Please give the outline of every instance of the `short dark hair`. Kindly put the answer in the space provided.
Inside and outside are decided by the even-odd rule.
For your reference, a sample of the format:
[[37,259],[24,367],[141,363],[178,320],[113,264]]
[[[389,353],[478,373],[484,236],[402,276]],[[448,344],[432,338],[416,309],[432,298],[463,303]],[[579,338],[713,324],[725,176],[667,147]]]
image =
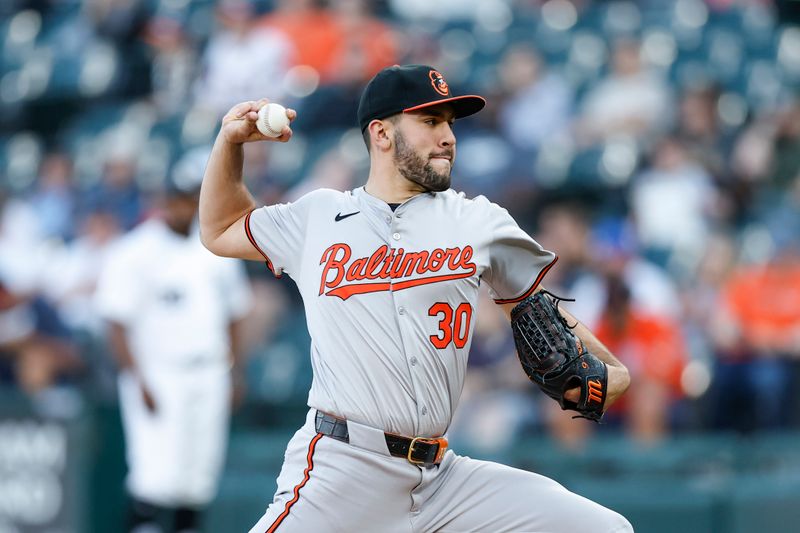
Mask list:
[[[371,137],[369,131],[369,126],[362,131],[362,137],[369,153],[371,153]],[[394,124],[396,124],[400,117],[400,113],[393,115],[380,120],[386,120]]]

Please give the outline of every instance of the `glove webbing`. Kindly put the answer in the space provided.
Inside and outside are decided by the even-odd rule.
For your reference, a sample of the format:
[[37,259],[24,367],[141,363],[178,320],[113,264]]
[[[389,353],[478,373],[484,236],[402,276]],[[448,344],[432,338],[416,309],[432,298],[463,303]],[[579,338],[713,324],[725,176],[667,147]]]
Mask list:
[[[566,340],[561,337],[553,326],[544,329],[541,324],[553,324],[553,319],[558,319],[567,329],[573,329],[578,324],[570,326],[558,310],[559,305],[561,301],[569,301],[574,302],[575,300],[558,296],[546,290],[539,291],[555,300],[556,316],[550,316],[541,306],[535,305],[528,306],[533,316],[527,313],[524,320],[518,320],[512,324],[534,354],[540,354],[540,347],[547,346],[550,353],[557,352],[563,355],[571,352],[566,347]],[[559,365],[541,374],[543,380],[546,380],[551,372],[559,370],[562,366],[572,364],[581,354],[577,354],[567,358]],[[531,343],[531,339],[535,339],[535,342]]]

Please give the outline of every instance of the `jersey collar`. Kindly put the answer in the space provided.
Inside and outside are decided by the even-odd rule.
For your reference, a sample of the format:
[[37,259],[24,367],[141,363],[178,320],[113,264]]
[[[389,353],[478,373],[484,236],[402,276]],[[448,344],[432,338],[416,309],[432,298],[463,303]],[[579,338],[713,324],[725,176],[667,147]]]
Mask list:
[[[388,204],[384,201],[368,193],[362,185],[352,191],[353,196],[359,200],[364,202],[374,208],[391,213],[392,211]],[[401,203],[393,213],[400,213],[407,205],[421,201],[427,198],[434,198],[437,193],[435,192],[422,192]]]

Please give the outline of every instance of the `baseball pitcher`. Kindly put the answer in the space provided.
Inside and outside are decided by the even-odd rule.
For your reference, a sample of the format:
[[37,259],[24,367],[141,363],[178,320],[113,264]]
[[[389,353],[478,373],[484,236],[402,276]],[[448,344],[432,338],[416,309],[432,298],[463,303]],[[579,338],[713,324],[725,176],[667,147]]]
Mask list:
[[[303,298],[312,345],[313,379],[306,422],[289,442],[274,499],[250,532],[367,531],[396,532],[632,532],[627,519],[537,474],[457,455],[448,446],[446,435],[463,387],[480,283],[487,283],[496,302],[504,307],[511,321],[523,367],[530,377],[565,408],[594,420],[629,386],[628,371],[576,319],[558,310],[557,301],[539,288],[557,258],[521,230],[506,210],[480,196],[471,200],[450,188],[450,174],[457,154],[453,121],[480,111],[486,101],[477,95],[453,96],[441,72],[425,65],[386,67],[371,80],[362,94],[357,117],[370,154],[370,173],[365,186],[346,192],[317,189],[293,203],[258,208],[242,181],[243,144],[268,139],[254,126],[258,110],[267,100],[240,103],[225,116],[206,170],[199,203],[203,244],[218,255],[264,261],[276,276],[286,273],[295,280]],[[288,142],[293,134],[287,125],[277,141]]]

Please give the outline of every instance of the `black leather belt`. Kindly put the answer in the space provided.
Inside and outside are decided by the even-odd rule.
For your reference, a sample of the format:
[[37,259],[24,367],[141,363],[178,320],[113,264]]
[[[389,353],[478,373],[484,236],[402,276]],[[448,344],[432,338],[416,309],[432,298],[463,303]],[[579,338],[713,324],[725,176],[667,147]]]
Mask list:
[[[448,440],[442,437],[436,438],[428,438],[418,437],[410,438],[388,433],[384,433],[388,450],[392,456],[404,458],[414,464],[422,466],[432,466],[440,463],[448,447]],[[344,442],[349,443],[349,434],[346,420],[334,416],[323,412],[317,411],[315,419],[315,429],[319,433]]]

